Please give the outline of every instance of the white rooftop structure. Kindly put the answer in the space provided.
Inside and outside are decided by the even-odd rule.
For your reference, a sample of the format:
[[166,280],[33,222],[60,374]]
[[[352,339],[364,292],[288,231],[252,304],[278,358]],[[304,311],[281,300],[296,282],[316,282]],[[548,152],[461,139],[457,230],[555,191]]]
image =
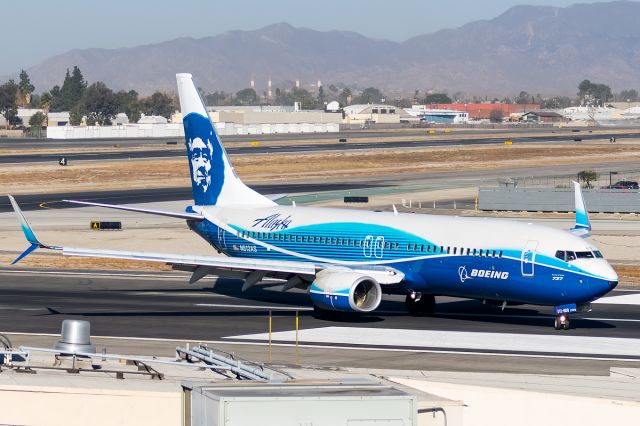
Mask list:
[[165,117],[161,116],[142,116],[138,122],[138,124],[166,124],[169,122],[168,121]]

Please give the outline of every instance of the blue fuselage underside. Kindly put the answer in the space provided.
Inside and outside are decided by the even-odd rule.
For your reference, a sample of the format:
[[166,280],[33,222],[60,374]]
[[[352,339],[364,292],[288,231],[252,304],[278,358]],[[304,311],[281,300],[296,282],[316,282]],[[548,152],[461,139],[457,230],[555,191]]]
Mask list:
[[[430,294],[486,300],[556,306],[569,303],[585,303],[600,297],[610,291],[615,284],[601,278],[539,263],[523,266],[519,253],[511,253],[500,257],[445,253],[423,254],[420,259],[415,259],[416,255],[405,250],[388,250],[381,261],[405,274],[405,280],[394,289],[419,291]],[[208,221],[188,223],[190,227],[218,250],[232,257],[305,261],[302,257],[265,248],[223,230]],[[354,262],[367,262],[373,260],[364,256],[362,246],[356,246],[297,241],[268,241],[273,245],[299,254],[332,259],[329,263]],[[327,297],[324,303],[332,303]]]

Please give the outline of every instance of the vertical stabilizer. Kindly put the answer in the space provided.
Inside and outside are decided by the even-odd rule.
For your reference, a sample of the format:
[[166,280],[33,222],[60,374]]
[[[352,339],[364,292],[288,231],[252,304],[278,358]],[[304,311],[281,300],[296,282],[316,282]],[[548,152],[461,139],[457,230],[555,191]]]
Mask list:
[[179,96],[184,128],[186,145],[189,162],[194,200],[196,205],[216,205],[220,206],[243,205],[254,205],[258,206],[271,205],[275,203],[244,185],[236,174],[211,122],[204,104],[192,80],[191,74],[182,73],[176,75]]
[[584,200],[581,188],[579,183],[574,181],[575,210],[576,212],[575,225],[572,229],[576,234],[582,233],[586,234],[592,229],[587,210]]

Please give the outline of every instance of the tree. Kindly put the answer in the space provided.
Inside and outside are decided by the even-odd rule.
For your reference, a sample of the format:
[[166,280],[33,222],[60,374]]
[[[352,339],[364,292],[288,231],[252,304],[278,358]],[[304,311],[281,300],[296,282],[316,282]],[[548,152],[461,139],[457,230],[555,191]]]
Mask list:
[[246,88],[241,90],[236,93],[236,102],[240,105],[255,105],[258,100],[258,96],[254,89],[250,88]]
[[43,92],[40,97],[38,106],[46,112],[48,113],[51,107],[52,100],[52,96],[50,92]]
[[423,101],[424,104],[448,104],[452,103],[452,100],[446,94],[442,93],[434,93],[426,96]]
[[532,103],[532,97],[529,93],[525,91],[521,91],[517,97],[515,99],[515,103],[518,104],[525,104]]
[[77,66],[74,66],[73,71],[70,73],[68,68],[66,72],[62,87],[56,85],[50,91],[52,98],[51,107],[51,111],[59,112],[62,111],[69,111],[80,102],[87,85],[81,72]]
[[569,107],[572,105],[572,101],[569,97],[563,96],[555,97],[551,98],[543,99],[540,104],[542,109],[560,109]]
[[63,104],[60,86],[54,85],[52,89],[50,90],[49,95],[51,96],[51,100],[49,104],[50,111],[55,112],[59,112],[64,110],[64,106]]
[[0,86],[0,114],[4,116],[7,122],[7,126],[14,121],[17,116],[17,104],[16,100],[18,91],[18,86],[13,80],[9,80],[8,82]]
[[[69,111],[70,116],[69,121],[69,123],[73,126],[77,126],[81,125],[84,114],[84,113],[80,105],[79,104],[75,106]],[[94,123],[92,124],[95,124],[95,120]]]
[[[206,94],[205,96],[205,100],[208,106],[218,106],[227,105],[229,101],[228,99],[229,95],[223,91]],[[276,98],[278,97],[278,93],[279,89],[276,89]]]
[[366,104],[379,103],[383,102],[384,96],[379,89],[374,87],[365,88],[358,98],[358,103]]
[[587,188],[592,188],[591,182],[595,181],[598,177],[596,171],[592,170],[583,170],[578,173],[578,177],[579,181],[585,182]]
[[618,98],[621,101],[634,102],[638,100],[638,93],[639,92],[634,89],[630,89],[628,90],[624,90],[619,93]]
[[612,93],[610,87],[604,84],[593,83],[589,80],[583,80],[578,87],[578,96],[581,100],[581,104],[602,106],[612,98]]
[[291,92],[291,96],[294,102],[299,102],[301,109],[316,109],[319,107],[319,103],[317,99],[308,91],[306,89],[294,88],[295,89]]
[[118,110],[118,106],[116,97],[112,90],[107,87],[103,82],[95,82],[86,88],[79,104],[81,111],[85,113],[87,117],[87,124],[91,125],[96,123],[100,125],[110,125]]
[[396,98],[398,99],[394,99],[391,103],[395,106],[399,108],[410,108],[411,106],[411,102],[409,99],[403,98]]
[[495,123],[499,123],[503,121],[503,113],[501,109],[494,109],[490,111],[490,117],[489,115],[490,122]]
[[348,88],[344,88],[339,95],[338,98],[340,105],[344,107],[350,105],[352,100],[352,93],[351,89]]
[[161,92],[155,92],[150,97],[144,98],[141,102],[141,111],[146,115],[151,115],[162,116],[168,119],[172,116],[175,111],[175,108],[173,100],[169,95]]
[[28,105],[31,101],[31,96],[35,88],[33,84],[31,84],[29,76],[25,70],[21,70],[19,77],[20,81],[18,84],[18,89],[22,106]]
[[114,94],[115,100],[117,107],[117,112],[123,112],[128,116],[129,122],[134,123],[140,119],[141,115],[141,106],[138,100],[138,93],[134,90],[127,91],[121,90]]
[[35,128],[41,128],[45,122],[46,121],[46,117],[42,112],[38,111],[33,115],[30,118],[28,123],[30,127]]
[[325,95],[323,87],[324,86],[320,86],[318,89],[318,93],[317,98],[320,105],[324,105],[325,99]]

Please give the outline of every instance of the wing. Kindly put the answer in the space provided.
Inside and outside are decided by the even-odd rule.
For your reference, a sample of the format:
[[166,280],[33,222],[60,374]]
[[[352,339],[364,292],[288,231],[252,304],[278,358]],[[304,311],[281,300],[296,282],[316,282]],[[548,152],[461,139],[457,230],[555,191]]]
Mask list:
[[[14,198],[9,196],[12,205],[20,220],[23,232],[30,245],[13,263],[16,263],[38,248],[61,251],[63,255],[69,256],[132,260],[154,262],[167,264],[178,270],[188,271],[192,273],[189,283],[193,283],[207,275],[226,276],[245,279],[244,290],[252,286],[265,277],[272,277],[288,281],[283,288],[287,289],[312,281],[318,271],[338,266],[334,264],[248,258],[239,258],[220,256],[202,256],[178,254],[108,250],[55,246],[44,244],[38,240],[31,226],[24,216]],[[360,266],[351,269],[375,278],[380,284],[393,284],[398,283],[404,278],[404,274],[396,269],[384,266]],[[186,217],[190,219],[206,220],[202,215],[187,213],[174,213],[142,209],[122,208],[126,210],[165,215],[175,215],[174,217]],[[77,202],[77,204],[92,205],[115,208],[120,206],[102,205],[98,203]]]

